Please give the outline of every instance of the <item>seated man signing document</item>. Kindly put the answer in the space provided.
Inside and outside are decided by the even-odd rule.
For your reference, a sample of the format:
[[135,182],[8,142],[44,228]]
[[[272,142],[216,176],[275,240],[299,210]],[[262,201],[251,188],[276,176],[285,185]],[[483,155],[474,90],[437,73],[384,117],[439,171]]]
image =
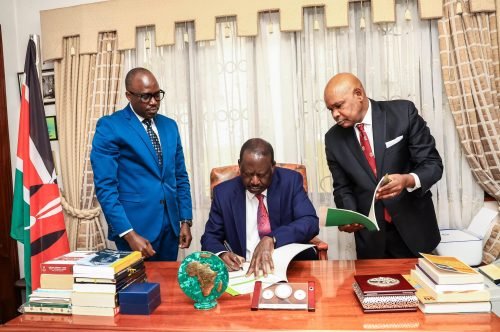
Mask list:
[[[243,144],[238,162],[241,175],[218,185],[214,188],[212,205],[204,233],[201,239],[202,250],[217,253],[225,263],[229,270],[238,270],[246,259],[251,261],[246,276],[272,273],[274,269],[272,255],[274,249],[290,243],[306,243],[319,233],[319,223],[315,210],[304,189],[302,175],[296,171],[275,167],[273,147],[263,139],[253,138]],[[305,251],[303,258],[314,258],[314,253]]]

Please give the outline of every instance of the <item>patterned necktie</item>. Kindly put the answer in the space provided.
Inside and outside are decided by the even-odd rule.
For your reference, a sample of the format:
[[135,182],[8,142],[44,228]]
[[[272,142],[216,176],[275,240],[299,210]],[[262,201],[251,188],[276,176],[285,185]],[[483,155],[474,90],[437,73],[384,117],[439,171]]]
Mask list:
[[271,228],[270,223],[268,212],[263,201],[264,195],[260,194],[256,194],[255,197],[257,198],[259,202],[257,214],[257,226],[260,239],[261,238],[267,235],[271,232]]
[[[376,163],[374,155],[366,132],[364,129],[364,124],[361,123],[356,125],[356,126],[360,133],[360,144],[363,152],[368,162],[370,167],[374,174],[376,178],[377,176]],[[393,220],[392,219],[387,209],[384,206],[384,218],[387,222],[391,222]]]
[[156,152],[158,157],[159,165],[160,169],[162,168],[163,160],[162,152],[160,143],[158,137],[152,128],[152,123],[151,119],[144,119],[142,122],[146,125],[147,129],[146,128],[147,133],[151,140],[153,146]]

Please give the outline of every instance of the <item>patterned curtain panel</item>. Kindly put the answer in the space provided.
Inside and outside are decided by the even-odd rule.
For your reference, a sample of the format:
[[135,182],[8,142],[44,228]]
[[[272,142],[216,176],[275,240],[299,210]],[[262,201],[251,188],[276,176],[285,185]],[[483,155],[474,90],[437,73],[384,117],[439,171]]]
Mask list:
[[89,158],[92,140],[97,119],[104,115],[112,113],[115,109],[122,71],[123,56],[116,49],[116,32],[99,33],[98,42],[98,53],[90,55],[79,55],[79,37],[65,38],[63,42],[64,56],[62,60],[55,62],[56,92],[56,109],[58,121],[61,163],[63,204],[69,237],[71,250],[97,250],[106,247],[105,231],[100,220],[101,211],[95,199],[92,171]]
[[500,202],[500,124],[499,120],[500,92],[500,73],[498,40],[495,13],[470,13],[468,0],[463,1],[462,13],[457,13],[456,1],[445,1],[444,10],[444,16],[439,22],[439,32],[442,73],[449,104],[466,158],[477,181],[486,192]]

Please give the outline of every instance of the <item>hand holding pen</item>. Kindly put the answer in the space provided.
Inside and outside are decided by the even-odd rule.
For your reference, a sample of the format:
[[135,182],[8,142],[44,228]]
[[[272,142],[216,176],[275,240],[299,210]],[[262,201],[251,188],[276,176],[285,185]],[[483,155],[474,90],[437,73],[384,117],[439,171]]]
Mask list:
[[242,270],[242,264],[245,260],[244,258],[234,253],[231,247],[227,241],[224,241],[224,245],[227,251],[221,254],[220,257],[224,262],[228,268],[229,271],[233,271]]

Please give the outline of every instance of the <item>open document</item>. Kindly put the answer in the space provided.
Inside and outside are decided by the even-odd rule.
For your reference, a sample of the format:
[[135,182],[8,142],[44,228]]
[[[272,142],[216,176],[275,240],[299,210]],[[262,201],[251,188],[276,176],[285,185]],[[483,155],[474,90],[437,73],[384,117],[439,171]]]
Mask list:
[[355,211],[337,208],[320,207],[319,215],[320,225],[327,226],[340,226],[354,223],[361,224],[370,231],[379,231],[379,227],[375,215],[375,200],[376,194],[379,188],[390,182],[387,174],[380,181],[376,187],[372,199],[371,206],[368,217]]
[[296,255],[305,250],[314,246],[311,244],[305,244],[293,243],[278,248],[273,251],[272,257],[274,265],[274,273],[270,274],[266,277],[256,277],[253,275],[249,277],[245,277],[249,267],[250,263],[246,261],[243,265],[243,269],[238,271],[229,272],[229,283],[226,292],[232,295],[248,294],[253,292],[255,283],[258,280],[262,282],[262,287],[266,288],[278,282],[284,281],[288,281],[286,274],[289,263]]

